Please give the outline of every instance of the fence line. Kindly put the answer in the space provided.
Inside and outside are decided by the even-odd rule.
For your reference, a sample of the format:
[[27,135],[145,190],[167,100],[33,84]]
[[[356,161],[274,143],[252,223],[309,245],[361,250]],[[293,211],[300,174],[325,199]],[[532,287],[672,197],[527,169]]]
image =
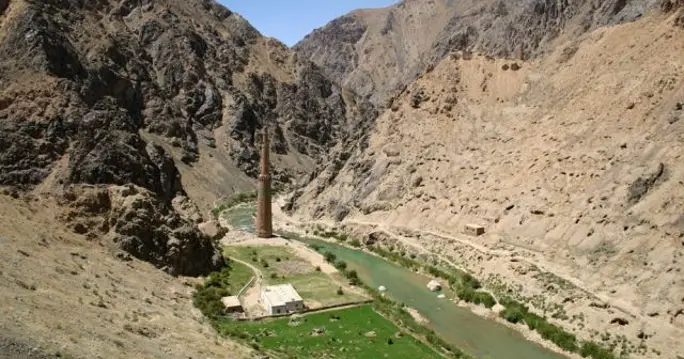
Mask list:
[[357,301],[325,306],[311,309],[305,309],[297,312],[280,314],[266,315],[255,317],[245,317],[237,318],[238,321],[259,321],[264,319],[273,318],[278,318],[291,316],[297,314],[310,314],[323,311],[345,307],[354,307],[372,303],[375,300],[369,299],[367,300]]
[[253,283],[256,278],[256,276],[252,276],[250,280],[245,284],[237,294],[236,296],[239,298],[248,287]]

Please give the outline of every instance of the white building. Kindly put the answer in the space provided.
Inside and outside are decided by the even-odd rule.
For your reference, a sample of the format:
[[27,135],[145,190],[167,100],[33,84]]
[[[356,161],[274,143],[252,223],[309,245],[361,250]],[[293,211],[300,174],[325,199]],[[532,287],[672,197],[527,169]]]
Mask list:
[[269,286],[262,289],[261,296],[261,302],[269,314],[284,314],[298,311],[304,309],[304,304],[302,298],[291,284],[283,284],[281,285]]

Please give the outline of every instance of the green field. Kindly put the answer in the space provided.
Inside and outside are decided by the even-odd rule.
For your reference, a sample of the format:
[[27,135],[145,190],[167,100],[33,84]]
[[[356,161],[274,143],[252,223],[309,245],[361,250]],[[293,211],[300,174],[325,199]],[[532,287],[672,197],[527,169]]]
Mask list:
[[294,275],[314,272],[316,270],[309,263],[296,256],[295,252],[284,246],[227,246],[224,250],[225,255],[239,259],[252,264],[258,268],[263,274],[266,282],[273,278],[290,276]]
[[244,264],[233,261],[229,263],[231,269],[228,289],[232,294],[236,295],[240,289],[245,286],[254,275],[253,271],[248,267]]
[[[224,249],[225,256],[233,257],[251,263],[263,273],[265,283],[271,285],[287,283],[291,283],[306,302],[317,307],[353,302],[368,299],[354,293],[346,286],[347,280],[341,277],[334,279],[328,275],[319,271],[308,262],[298,257],[294,251],[285,246],[229,246]],[[341,283],[343,283],[342,294],[337,293]]]
[[410,335],[402,334],[399,328],[374,311],[369,305],[354,308],[316,313],[296,318],[285,318],[256,322],[224,322],[219,325],[219,330],[225,334],[240,332],[246,333],[264,349],[277,351],[290,357],[303,358],[345,358],[356,359],[401,358],[421,359],[426,358],[444,358],[427,346]]
[[269,284],[276,284],[291,283],[302,297],[306,301],[313,301],[317,302],[317,306],[326,306],[359,301],[368,299],[352,292],[344,287],[342,289],[342,294],[337,293],[340,286],[333,281],[326,274],[319,272],[313,273],[303,274],[299,275],[269,280]]

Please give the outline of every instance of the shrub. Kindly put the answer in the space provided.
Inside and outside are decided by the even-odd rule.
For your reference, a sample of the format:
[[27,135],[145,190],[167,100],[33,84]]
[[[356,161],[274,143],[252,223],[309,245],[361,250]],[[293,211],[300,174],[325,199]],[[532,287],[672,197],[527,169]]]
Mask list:
[[489,293],[483,292],[475,292],[473,299],[473,303],[479,305],[479,304],[483,304],[486,308],[490,308],[491,309],[495,304],[496,306],[496,301]]
[[342,287],[338,287],[337,292],[336,291],[337,295],[343,295],[344,293]]
[[273,272],[275,273],[271,273],[270,278],[274,279],[278,278],[278,277],[277,273]]
[[355,248],[361,247],[362,244],[361,243],[357,238],[353,238],[349,243],[352,247],[357,247]]
[[321,270],[320,266],[316,266],[315,269],[315,271],[320,272],[321,272]]
[[518,323],[523,320],[523,314],[520,310],[519,308],[506,308],[502,313],[503,318],[509,322],[514,324]]
[[346,262],[340,260],[335,263],[335,267],[339,270],[342,271],[346,270],[347,266]]
[[262,267],[267,268],[269,267],[269,264],[265,259],[261,259],[260,264],[261,262]]
[[221,297],[229,296],[230,292],[226,288],[222,288],[209,286],[198,286],[196,289],[197,291],[193,297],[193,303],[208,319],[215,319],[224,314],[225,307],[221,301]]
[[331,263],[335,263],[336,259],[336,255],[330,252],[326,252],[324,255],[324,257],[326,261]]

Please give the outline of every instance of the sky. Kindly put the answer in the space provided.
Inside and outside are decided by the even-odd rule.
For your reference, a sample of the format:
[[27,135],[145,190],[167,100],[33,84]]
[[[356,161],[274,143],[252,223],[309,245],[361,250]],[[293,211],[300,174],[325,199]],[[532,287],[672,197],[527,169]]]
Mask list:
[[264,35],[276,38],[291,47],[313,30],[326,24],[330,21],[355,9],[384,7],[398,2],[398,0],[217,0],[232,11],[239,13]]

